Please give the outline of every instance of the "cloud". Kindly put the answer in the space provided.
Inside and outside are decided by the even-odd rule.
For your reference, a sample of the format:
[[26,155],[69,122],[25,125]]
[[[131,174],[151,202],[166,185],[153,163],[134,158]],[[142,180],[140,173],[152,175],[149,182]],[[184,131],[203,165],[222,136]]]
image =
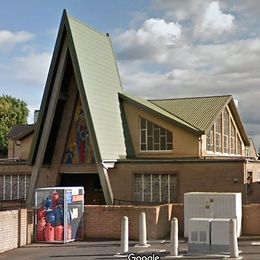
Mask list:
[[232,31],[234,27],[234,26],[233,22],[235,18],[233,15],[224,13],[220,10],[219,3],[214,1],[215,2],[210,3],[206,10],[204,15],[201,17],[200,21],[196,24],[195,28],[195,32],[194,32],[196,37],[201,37],[209,39],[210,38],[216,36],[221,35],[224,33]]
[[14,73],[13,75],[19,80],[23,81],[26,84],[38,86],[44,86],[46,80],[51,58],[51,54],[46,52],[42,52],[44,53],[32,53],[27,56],[20,57],[16,57],[14,61],[13,67],[12,69]]
[[126,31],[120,34],[116,39],[116,43],[119,47],[119,55],[121,59],[148,59],[150,58],[155,60],[158,62],[164,62],[167,58],[167,52],[164,50],[174,47],[176,43],[181,36],[181,26],[177,23],[171,22],[167,23],[164,19],[160,19],[151,18],[146,20],[143,24],[138,30],[132,29]]
[[206,7],[210,2],[210,0],[184,0],[186,1],[180,0],[153,0],[152,7],[157,10],[162,10],[166,11],[165,16],[166,17],[170,19],[173,19],[179,22],[182,22],[188,20],[192,20],[200,14]]
[[34,35],[26,31],[12,32],[7,30],[4,30],[0,31],[0,51],[5,52],[7,52],[11,50],[18,44],[24,43],[30,41],[34,36]]

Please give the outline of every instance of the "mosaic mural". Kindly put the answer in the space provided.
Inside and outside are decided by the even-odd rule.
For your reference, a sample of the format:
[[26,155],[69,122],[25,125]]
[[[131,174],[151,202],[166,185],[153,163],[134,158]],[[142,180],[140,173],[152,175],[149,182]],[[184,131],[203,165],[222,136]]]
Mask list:
[[70,130],[70,131],[64,156],[63,163],[67,164],[82,163],[94,163],[95,161],[94,159],[92,145],[90,141],[89,132],[87,126],[85,117],[82,106],[80,100],[81,99],[78,99]]

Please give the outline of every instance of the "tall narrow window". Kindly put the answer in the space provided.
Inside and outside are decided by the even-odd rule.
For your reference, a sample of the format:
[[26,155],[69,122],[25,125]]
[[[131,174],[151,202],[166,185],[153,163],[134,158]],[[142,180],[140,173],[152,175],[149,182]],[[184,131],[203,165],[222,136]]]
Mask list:
[[236,152],[236,144],[235,139],[236,141],[236,135],[235,137],[236,132],[235,127],[232,121],[231,120],[231,125],[230,140],[230,152],[231,154],[235,154]]
[[222,137],[221,139],[222,133],[222,114],[220,114],[216,121],[215,133],[216,143],[216,152],[222,152]]
[[229,114],[226,108],[223,113],[223,125],[224,129],[223,134],[224,152],[225,153],[229,153]]
[[230,110],[226,107],[218,117],[215,122],[211,128],[206,134],[206,150],[210,152],[214,152],[233,155],[242,155],[243,143],[240,137],[239,132],[235,124]]
[[213,152],[214,150],[214,126],[212,126],[212,127],[208,133],[207,136],[206,145],[207,143],[207,151],[209,151]]
[[237,141],[236,144],[237,142],[237,146],[235,147],[237,147],[236,151],[237,149],[236,153],[237,155],[241,155],[242,153],[242,144],[239,136],[237,133],[237,139],[236,137]]
[[173,141],[172,138],[173,140],[172,132],[169,131],[143,118],[140,118],[140,150],[143,151],[165,151],[172,150],[173,144],[172,146]]

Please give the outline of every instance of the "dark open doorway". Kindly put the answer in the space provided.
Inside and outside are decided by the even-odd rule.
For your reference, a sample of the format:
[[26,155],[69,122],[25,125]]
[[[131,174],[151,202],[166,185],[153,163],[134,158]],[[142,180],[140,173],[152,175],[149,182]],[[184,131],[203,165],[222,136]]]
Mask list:
[[91,205],[100,204],[105,204],[105,202],[102,189],[100,182],[99,177],[97,173],[89,174],[81,174],[73,173],[71,174],[61,174],[61,179],[60,186],[63,187],[68,186],[66,187],[73,186],[83,186],[85,191],[84,200],[86,205],[87,204]]

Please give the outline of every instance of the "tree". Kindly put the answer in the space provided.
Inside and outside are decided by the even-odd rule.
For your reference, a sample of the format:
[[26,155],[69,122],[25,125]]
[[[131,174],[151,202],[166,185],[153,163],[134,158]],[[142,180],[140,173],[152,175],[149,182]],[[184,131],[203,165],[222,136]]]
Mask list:
[[29,113],[29,109],[27,108],[27,104],[23,101],[7,95],[2,95],[4,96],[0,96],[0,152],[5,155],[7,154],[8,148],[7,135],[8,133],[15,125],[20,124],[26,124],[27,122],[27,118]]

